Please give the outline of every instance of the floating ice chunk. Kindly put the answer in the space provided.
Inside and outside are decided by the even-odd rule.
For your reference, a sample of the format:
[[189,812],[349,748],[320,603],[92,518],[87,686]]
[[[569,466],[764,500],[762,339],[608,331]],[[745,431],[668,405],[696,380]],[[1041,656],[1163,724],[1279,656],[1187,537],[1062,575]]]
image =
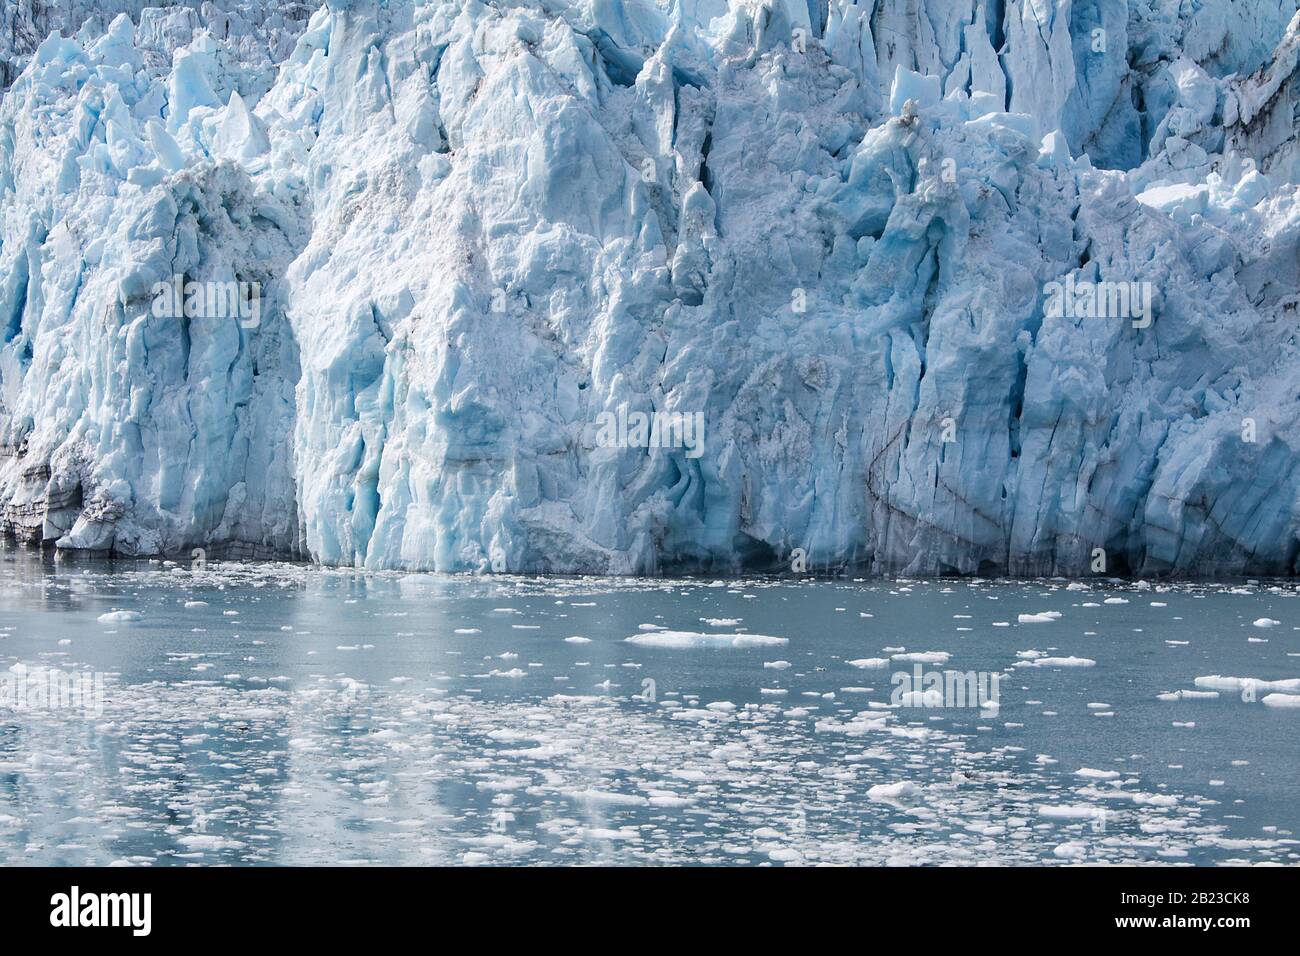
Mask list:
[[899,662],[929,664],[946,664],[952,656],[949,652],[933,651],[927,652],[911,652],[891,655],[891,659]]
[[1061,612],[1053,611],[1047,611],[1036,613],[1023,613],[1018,615],[1018,622],[1023,624],[1028,623],[1048,623],[1060,619],[1062,616]]
[[850,666],[861,669],[878,669],[887,667],[890,662],[888,658],[864,658],[847,661]]
[[581,803],[614,806],[644,806],[648,804],[648,798],[639,795],[589,789],[588,790],[567,792],[562,795]]
[[1085,844],[1077,842],[1067,842],[1056,846],[1053,850],[1053,853],[1056,857],[1066,859],[1081,859],[1087,855],[1087,848]]
[[1221,694],[1217,691],[1207,691],[1179,690],[1178,691],[1165,693],[1157,695],[1157,699],[1161,701],[1170,702],[1184,700],[1207,699],[1217,699]]
[[763,668],[772,669],[782,670],[791,667],[791,662],[783,660],[778,660],[774,661],[767,661],[763,662]]
[[1172,807],[1178,804],[1180,798],[1171,794],[1155,794],[1135,792],[1129,795],[1135,804],[1143,806]]
[[1265,695],[1262,699],[1262,703],[1267,706],[1281,708],[1300,708],[1300,695],[1279,693],[1272,693]]
[[1013,666],[1020,667],[1091,667],[1096,665],[1096,661],[1092,659],[1072,656],[1068,657],[1041,657],[1033,660],[1019,661]]
[[870,787],[867,793],[869,799],[877,801],[893,801],[914,796],[920,793],[920,789],[915,783],[908,781],[903,781],[891,784],[880,784]]
[[1265,617],[1261,617],[1253,622],[1253,626],[1260,628],[1271,628],[1279,625],[1281,622],[1277,620]]
[[650,797],[648,801],[649,805],[660,808],[677,809],[691,805],[695,801],[691,798],[666,794],[655,794]]
[[215,835],[197,834],[188,834],[177,838],[177,842],[189,849],[201,852],[237,849],[244,845],[240,841]]
[[672,719],[698,722],[709,719],[716,718],[718,714],[705,708],[684,708],[673,710],[670,715]]
[[627,637],[626,642],[648,647],[679,649],[698,648],[741,648],[765,646],[779,646],[788,644],[788,638],[754,634],[714,634],[683,631],[661,630]]
[[1205,689],[1236,692],[1247,692],[1277,691],[1291,693],[1300,692],[1300,679],[1264,680],[1251,677],[1229,677],[1217,675],[1195,677],[1194,683],[1196,687]]
[[587,644],[591,643],[591,639],[577,635],[564,638],[565,643],[580,644]]
[[142,620],[143,616],[140,612],[131,610],[115,610],[100,615],[97,619],[99,623],[116,623],[133,622]]
[[944,696],[941,690],[932,688],[927,690],[919,690],[907,691],[899,696],[899,707],[922,707],[931,708],[942,707],[944,702]]
[[1122,775],[1118,772],[1084,767],[1076,771],[1075,775],[1088,779],[1101,780],[1105,781],[1117,779]]
[[1038,815],[1051,819],[1096,819],[1106,814],[1104,807],[1083,804],[1081,805],[1042,805],[1038,807]]

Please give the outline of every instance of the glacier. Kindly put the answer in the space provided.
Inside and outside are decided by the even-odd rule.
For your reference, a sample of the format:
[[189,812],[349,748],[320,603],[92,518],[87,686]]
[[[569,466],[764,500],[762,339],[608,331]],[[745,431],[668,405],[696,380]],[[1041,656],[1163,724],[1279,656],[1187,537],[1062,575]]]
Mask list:
[[[324,3],[17,0],[0,13],[0,531],[63,550],[132,555],[289,557],[367,569],[634,574],[782,569],[918,574],[1294,575],[1300,568],[1300,147],[1300,4],[1291,0],[337,0]],[[155,289],[177,278],[259,288],[258,322],[202,310],[159,316]],[[657,423],[699,420],[698,448],[661,440]]]

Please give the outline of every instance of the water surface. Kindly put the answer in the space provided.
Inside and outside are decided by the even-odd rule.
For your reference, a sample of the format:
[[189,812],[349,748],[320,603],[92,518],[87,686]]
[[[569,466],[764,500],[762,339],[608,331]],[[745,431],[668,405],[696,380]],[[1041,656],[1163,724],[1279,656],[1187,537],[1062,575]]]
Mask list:
[[[1165,585],[1160,582],[582,579],[373,574],[278,564],[211,564],[203,571],[155,562],[54,561],[23,550],[0,551],[0,673],[31,682],[47,674],[105,674],[101,706],[0,707],[0,863],[57,864],[312,863],[889,863],[1293,863],[1300,859],[1300,709],[1264,705],[1267,692],[1160,700],[1211,675],[1278,680],[1300,678],[1300,614],[1294,582]],[[1000,675],[998,707],[891,707],[891,675],[914,669],[906,654],[945,652],[949,660],[922,668]],[[1057,619],[1020,623],[1020,614],[1060,614]],[[704,636],[664,639],[663,630]]]

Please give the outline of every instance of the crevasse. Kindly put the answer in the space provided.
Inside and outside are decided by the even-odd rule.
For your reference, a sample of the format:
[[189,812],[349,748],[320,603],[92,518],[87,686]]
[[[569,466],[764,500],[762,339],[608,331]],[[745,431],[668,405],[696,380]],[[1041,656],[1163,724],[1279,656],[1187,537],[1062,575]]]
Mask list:
[[[295,4],[19,3],[0,14],[0,65],[11,84],[0,102],[0,524],[8,534],[65,548],[136,554],[288,555],[369,568],[627,573],[777,568],[797,553],[811,570],[1043,574],[1117,574],[1295,573],[1300,552],[1300,379],[1296,372],[1300,266],[1300,156],[1296,144],[1300,18],[1295,0],[552,0]],[[158,316],[154,289],[174,276],[260,287],[260,321],[250,328],[229,316]],[[604,442],[600,422],[633,413],[703,415],[700,451]],[[1052,307],[1052,289],[1097,287],[1147,290],[1146,318]]]

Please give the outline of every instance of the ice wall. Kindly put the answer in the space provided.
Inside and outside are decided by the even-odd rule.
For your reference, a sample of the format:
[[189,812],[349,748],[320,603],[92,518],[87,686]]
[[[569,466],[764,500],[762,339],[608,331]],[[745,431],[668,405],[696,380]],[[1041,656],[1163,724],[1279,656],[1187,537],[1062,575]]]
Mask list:
[[[11,533],[68,547],[141,553],[173,553],[216,542],[236,546],[240,553],[293,553],[300,545],[290,458],[294,383],[298,377],[297,349],[280,307],[279,281],[302,242],[302,213],[253,183],[249,170],[257,167],[245,126],[254,123],[235,90],[235,78],[206,34],[182,50],[169,77],[157,78],[145,67],[129,20],[123,16],[88,46],[51,36],[0,105],[0,189],[4,190],[0,252],[0,481],[4,528]],[[151,288],[175,275],[258,282],[265,294],[257,329],[212,316],[157,317]],[[165,107],[185,103],[183,118]]]
[[[921,572],[1116,573],[1295,572],[1300,537],[1295,329],[1300,287],[1296,0],[680,0],[396,3],[332,0],[313,15],[266,85],[251,50],[277,51],[276,31],[250,15],[236,43],[199,27],[158,62],[154,11],[40,46],[0,107],[0,519],[12,533],[69,547],[152,553],[216,546],[376,568],[637,573],[789,566]],[[173,274],[261,285],[261,322],[154,316],[149,290]],[[640,414],[703,421],[699,444],[649,441],[604,425]],[[1102,309],[1052,307],[1059,287],[1101,291]]]
[[206,30],[223,42],[222,54],[240,63],[242,94],[247,98],[252,90],[263,91],[275,78],[278,64],[292,51],[293,45],[311,13],[320,6],[320,0],[225,0],[219,4],[208,0],[7,0],[0,8],[0,91],[10,86],[39,44],[54,30],[88,43],[104,33],[116,17],[125,13],[138,27],[134,42],[145,64],[166,68],[174,51],[190,43],[197,32]]

